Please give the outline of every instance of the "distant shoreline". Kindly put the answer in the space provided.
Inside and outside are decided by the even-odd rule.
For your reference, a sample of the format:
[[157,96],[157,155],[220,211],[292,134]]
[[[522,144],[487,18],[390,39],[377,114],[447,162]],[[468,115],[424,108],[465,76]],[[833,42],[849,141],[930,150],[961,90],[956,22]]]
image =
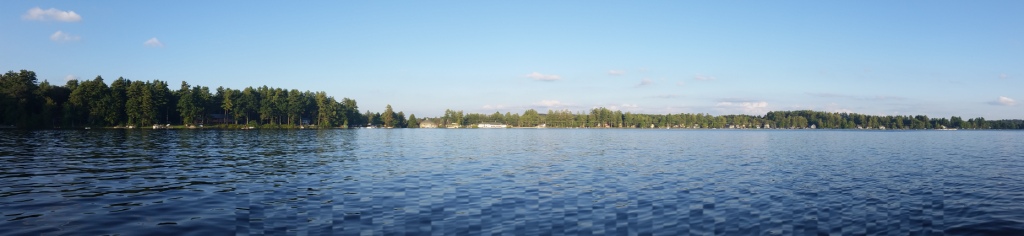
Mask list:
[[240,128],[234,127],[209,126],[199,127],[188,127],[181,125],[175,126],[158,128],[146,127],[86,127],[64,128],[22,129],[11,127],[0,127],[0,130],[27,130],[31,131],[40,130],[340,130],[381,129],[385,130],[392,129],[403,129],[442,130],[505,130],[509,129],[524,130],[564,130],[577,129],[610,130],[716,130],[755,131],[759,130],[772,131],[821,130],[866,131],[966,131],[989,130],[1018,130],[1016,129],[865,129],[825,128],[821,129],[815,128],[713,128],[652,128],[618,127],[521,127],[495,128],[389,128],[345,127],[326,127],[322,128],[312,127],[267,127],[263,128],[251,127]]
[[171,90],[165,81],[133,81],[123,78],[114,79],[109,86],[100,75],[92,80],[71,80],[62,86],[38,81],[34,71],[22,70],[18,72],[10,71],[0,78],[4,85],[14,89],[0,92],[0,128],[31,129],[90,129],[94,127],[124,127],[168,129],[208,128],[231,129],[279,129],[336,128],[361,126],[403,128],[518,128],[599,128],[702,129],[844,129],[943,130],[966,129],[1024,129],[1024,119],[987,120],[982,117],[964,119],[958,116],[947,117],[929,117],[925,115],[872,115],[843,112],[830,112],[807,110],[783,111],[770,111],[763,115],[712,115],[705,113],[643,114],[600,107],[582,111],[556,110],[539,111],[531,108],[519,113],[495,111],[491,114],[473,113],[447,109],[441,117],[418,117],[386,106],[383,112],[362,112],[354,99],[344,98],[337,100],[323,92],[303,91],[263,86],[237,89],[191,85],[183,81],[178,90]]

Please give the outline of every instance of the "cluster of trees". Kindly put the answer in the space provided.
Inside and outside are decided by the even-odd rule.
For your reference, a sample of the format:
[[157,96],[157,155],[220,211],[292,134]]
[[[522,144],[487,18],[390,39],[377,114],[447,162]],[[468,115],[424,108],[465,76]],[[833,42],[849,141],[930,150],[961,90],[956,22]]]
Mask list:
[[[206,124],[270,127],[295,127],[309,125],[320,127],[358,127],[366,125],[397,128],[418,127],[420,120],[411,114],[408,119],[402,111],[395,112],[389,104],[383,113],[367,112],[360,114],[355,100],[344,98],[339,101],[323,92],[313,92],[266,87],[250,87],[240,90],[220,87],[212,91],[206,86],[191,86],[184,81],[177,90],[171,90],[165,81],[135,81],[119,78],[107,85],[101,76],[86,81],[70,80],[63,86],[55,86],[46,81],[38,82],[34,71],[21,70],[20,72],[9,71],[0,77],[0,127],[45,128],[93,126],[147,126],[157,124],[201,125]],[[948,128],[971,129],[1024,129],[1024,120],[1004,120],[988,121],[981,117],[965,120],[956,116],[945,118],[930,118],[926,116],[878,116],[853,113],[837,113],[814,111],[772,111],[763,116],[740,115],[676,114],[639,114],[596,108],[586,113],[563,110],[548,110],[544,115],[533,109],[517,114],[496,112],[492,114],[468,113],[447,109],[443,116],[430,120],[443,125],[456,124],[464,127],[484,122],[494,122],[516,127],[533,127],[543,124],[549,127],[609,128],[802,128],[813,126],[818,128],[841,129],[865,128],[910,129],[937,129]]]
[[419,128],[418,120],[413,113],[407,119],[403,111],[394,112],[390,104],[386,106],[384,113],[374,113],[367,111],[363,117],[368,121],[367,125],[378,127],[395,128]]
[[45,128],[95,126],[150,126],[156,124],[180,124],[184,125],[223,124],[269,127],[296,127],[306,125],[315,125],[321,127],[362,126],[368,124],[399,127],[417,123],[407,121],[403,112],[393,112],[389,104],[384,114],[372,113],[360,114],[355,100],[344,98],[339,101],[323,92],[304,92],[264,86],[255,88],[250,87],[240,90],[220,87],[214,90],[204,86],[191,86],[184,81],[178,90],[171,90],[165,81],[133,81],[123,78],[116,79],[108,86],[100,76],[86,81],[70,80],[63,86],[55,86],[46,81],[39,83],[33,71],[22,70],[18,72],[10,71],[0,76],[0,125],[9,127],[30,128]]
[[544,124],[548,127],[604,128],[806,128],[811,127],[833,129],[878,129],[883,127],[887,129],[940,129],[947,128],[970,129],[1024,129],[1024,120],[1006,120],[988,121],[981,117],[965,120],[956,116],[949,118],[931,118],[922,115],[912,116],[880,116],[851,113],[841,113],[804,110],[796,111],[777,111],[769,112],[764,116],[738,115],[726,115],[714,116],[707,114],[694,114],[686,113],[661,115],[657,114],[639,114],[610,110],[606,108],[595,108],[586,113],[579,112],[575,113],[567,110],[550,110],[544,115],[532,109],[525,111],[523,115],[497,112],[489,115],[474,113],[466,114],[462,111],[446,110],[445,115],[436,119],[442,124],[457,124],[461,126],[467,126],[484,122],[502,123],[514,127],[531,127]]

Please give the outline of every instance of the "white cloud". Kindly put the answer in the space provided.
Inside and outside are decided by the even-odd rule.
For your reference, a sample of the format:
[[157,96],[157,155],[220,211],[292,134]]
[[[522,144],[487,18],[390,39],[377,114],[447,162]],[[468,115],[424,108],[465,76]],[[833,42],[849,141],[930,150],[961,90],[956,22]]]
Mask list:
[[26,20],[51,21],[74,22],[81,21],[81,16],[73,11],[63,11],[58,9],[52,8],[46,10],[37,7],[29,9],[22,17],[22,18]]
[[547,75],[536,72],[535,72],[525,75],[526,77],[531,78],[535,80],[546,81],[553,81],[561,79],[561,77],[557,75]]
[[481,108],[489,110],[496,109],[503,109],[506,107],[503,105],[485,105]]
[[542,107],[549,107],[547,108],[557,107],[565,105],[561,102],[557,100],[543,100],[539,102],[534,104],[534,105]]
[[1014,106],[1016,105],[1016,101],[1014,99],[1007,97],[1003,96],[999,96],[997,100],[995,101],[990,102],[990,104],[994,105],[1009,106]]
[[58,30],[53,34],[50,37],[51,40],[57,42],[63,42],[76,41],[80,40],[80,36],[76,35],[69,34]]
[[74,80],[79,80],[79,77],[71,74],[70,74],[66,76],[65,77],[65,82],[71,81]]
[[144,42],[144,46],[153,47],[165,47],[163,46],[165,45],[156,38],[154,37]]
[[715,80],[718,78],[711,76],[696,75],[694,78],[695,80],[704,81],[708,81]]
[[762,114],[767,112],[768,103],[764,101],[746,101],[742,102],[726,101],[721,101],[715,105],[715,107],[729,109],[737,109],[741,110],[744,114]]
[[[632,104],[624,103],[623,104],[606,106],[604,107],[610,110],[616,110],[632,112],[638,111],[640,107],[636,104]],[[600,107],[592,107],[592,109],[595,109]]]
[[609,70],[608,73],[608,75],[617,76],[624,75],[626,72],[623,70]]
[[1004,73],[1000,73],[1002,74],[999,74],[999,78],[1002,79],[1008,79],[1008,75]]
[[675,84],[678,86],[685,86],[686,84],[685,82],[681,81],[680,81]]

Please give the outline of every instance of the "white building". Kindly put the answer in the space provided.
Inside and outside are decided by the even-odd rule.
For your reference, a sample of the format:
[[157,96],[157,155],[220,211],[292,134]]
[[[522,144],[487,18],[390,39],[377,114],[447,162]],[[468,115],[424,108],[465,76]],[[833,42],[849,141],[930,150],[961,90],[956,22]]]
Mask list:
[[490,122],[485,122],[477,125],[478,128],[507,128],[507,125],[498,123]]
[[420,121],[419,125],[421,129],[422,128],[438,128],[438,127],[437,123],[428,119],[423,119],[425,120]]

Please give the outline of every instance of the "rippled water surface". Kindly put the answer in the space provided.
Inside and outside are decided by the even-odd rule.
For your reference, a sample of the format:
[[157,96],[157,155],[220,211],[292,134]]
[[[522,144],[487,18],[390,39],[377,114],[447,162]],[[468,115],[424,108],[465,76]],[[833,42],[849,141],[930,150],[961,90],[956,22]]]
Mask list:
[[274,131],[159,130],[0,131],[0,230],[1,234],[148,235],[160,234],[341,235],[448,234],[573,235],[612,234],[620,235],[738,234],[823,235],[936,233],[941,234],[1024,234],[1024,131],[872,131],[584,130],[543,129],[537,130],[296,130]]

